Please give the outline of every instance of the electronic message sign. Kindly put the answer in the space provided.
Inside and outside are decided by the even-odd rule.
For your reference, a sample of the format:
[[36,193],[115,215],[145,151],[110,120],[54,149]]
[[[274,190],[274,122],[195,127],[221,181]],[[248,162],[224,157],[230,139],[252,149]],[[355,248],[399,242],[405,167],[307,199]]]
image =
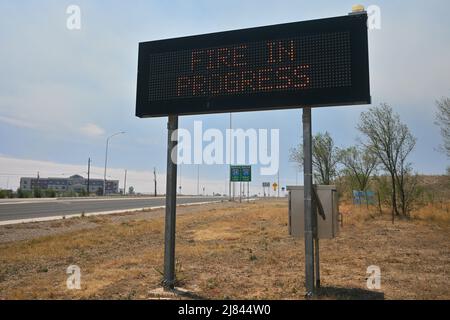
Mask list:
[[339,17],[223,32],[164,40],[139,43],[139,53],[136,114],[139,117],[154,117],[170,115],[179,115],[292,108],[349,105],[370,103],[369,71],[367,25],[367,13]]

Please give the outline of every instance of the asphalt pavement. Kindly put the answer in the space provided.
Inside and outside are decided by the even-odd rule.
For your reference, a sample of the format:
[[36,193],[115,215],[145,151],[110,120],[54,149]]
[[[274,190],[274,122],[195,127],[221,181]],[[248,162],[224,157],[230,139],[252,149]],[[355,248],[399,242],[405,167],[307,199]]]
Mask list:
[[[123,210],[123,211],[154,207],[165,206],[165,197],[138,197],[128,198],[101,198],[85,199],[69,198],[47,199],[22,199],[4,200],[0,201],[0,222],[4,221],[43,218],[85,214]],[[177,197],[177,205],[210,202],[223,200],[226,198],[208,197]]]

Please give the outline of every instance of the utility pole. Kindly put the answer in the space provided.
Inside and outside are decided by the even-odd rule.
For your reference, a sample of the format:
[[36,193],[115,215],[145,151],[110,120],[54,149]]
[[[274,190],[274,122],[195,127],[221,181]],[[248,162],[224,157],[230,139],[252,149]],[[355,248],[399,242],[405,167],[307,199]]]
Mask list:
[[126,189],[127,179],[127,170],[125,169],[124,184],[124,190],[123,195],[126,195],[127,193]]
[[38,192],[39,188],[39,182],[40,178],[39,171],[37,173],[37,179],[35,187],[33,191],[33,197],[37,197],[35,196],[37,195],[39,191]]
[[108,137],[106,141],[105,159],[104,173],[103,190],[103,196],[107,195],[106,194],[106,180],[107,168],[108,156],[109,140],[114,137],[121,134],[125,134],[125,132],[118,132]]
[[179,193],[181,196],[182,190],[182,178],[181,173],[182,175],[181,170],[181,164],[176,167],[178,167],[179,175]]
[[199,174],[200,166],[198,163],[197,168],[197,195],[200,195],[199,182]]
[[154,175],[154,196],[157,197],[157,186],[156,171],[156,167],[154,167],[154,173],[153,171]]
[[90,170],[91,160],[89,157],[88,162],[88,171],[87,175],[88,173],[87,182],[87,193],[89,197],[90,193]]
[[105,159],[104,172],[103,190],[103,196],[107,195],[106,194],[106,179],[107,165],[108,155],[109,141],[110,137],[108,137],[106,143]]
[[278,185],[277,193],[278,191],[278,199],[280,196],[280,187],[281,189],[280,182],[280,174],[278,169],[277,183]]

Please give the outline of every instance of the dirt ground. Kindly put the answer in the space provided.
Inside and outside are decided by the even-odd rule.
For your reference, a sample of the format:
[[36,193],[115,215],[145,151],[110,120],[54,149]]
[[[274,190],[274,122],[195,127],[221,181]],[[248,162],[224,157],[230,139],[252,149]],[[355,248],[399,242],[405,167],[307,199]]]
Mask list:
[[[150,292],[160,286],[163,257],[163,209],[150,212],[70,219],[59,221],[0,227],[0,299],[149,299],[156,297]],[[196,298],[215,299],[304,299],[304,240],[290,238],[287,227],[287,200],[267,201],[260,200],[252,203],[227,203],[179,208],[177,220],[177,271],[178,285],[194,293]],[[343,205],[344,225],[337,239],[321,241],[321,262],[322,288],[318,299],[450,299],[450,224],[448,218],[448,206],[441,209],[435,220],[430,212],[437,209],[430,207],[426,213],[411,220],[399,220],[393,225],[388,214],[379,216],[375,210]],[[369,291],[366,286],[367,266],[378,265],[381,270],[381,290]],[[81,290],[68,290],[66,268],[75,264],[81,268]]]

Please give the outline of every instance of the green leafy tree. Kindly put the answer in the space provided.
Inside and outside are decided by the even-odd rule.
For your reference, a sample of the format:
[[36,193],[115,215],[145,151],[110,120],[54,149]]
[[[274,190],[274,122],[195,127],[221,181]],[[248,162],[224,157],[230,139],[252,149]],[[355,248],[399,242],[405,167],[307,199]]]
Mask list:
[[51,198],[55,198],[56,196],[56,191],[52,189],[49,189],[45,191],[45,196]]
[[[326,185],[330,185],[337,175],[337,167],[339,160],[339,150],[335,145],[331,135],[327,132],[323,133],[318,133],[312,137],[312,156],[313,172],[315,183]],[[301,169],[303,166],[304,157],[303,152],[303,145],[301,144],[296,148],[292,148],[290,152],[290,160],[296,163]]]
[[369,185],[371,175],[374,171],[378,163],[377,157],[366,148],[358,146],[353,146],[346,149],[341,150],[339,157],[340,161],[344,167],[344,174],[349,177],[353,185],[351,186],[357,188],[357,190],[366,191]]
[[401,210],[403,215],[407,215],[405,200],[408,196],[406,193],[408,189],[405,184],[405,175],[409,172],[408,168],[412,165],[406,160],[414,148],[417,141],[410,132],[408,127],[400,121],[399,115],[394,113],[391,107],[386,104],[382,104],[378,107],[374,107],[361,114],[360,122],[357,127],[360,132],[364,135],[366,139],[363,143],[364,147],[376,157],[391,178],[391,188],[392,192],[391,196],[392,204],[392,221],[394,221],[396,215],[400,215],[399,206],[397,202],[398,194],[402,200]]
[[42,190],[39,188],[35,188],[33,191],[33,197],[36,198],[41,198],[42,196]]
[[20,188],[18,188],[16,193],[18,198],[29,198],[31,196],[30,192],[25,191]]
[[96,193],[97,196],[102,196],[103,194],[103,188],[101,187],[99,188],[98,189]]

